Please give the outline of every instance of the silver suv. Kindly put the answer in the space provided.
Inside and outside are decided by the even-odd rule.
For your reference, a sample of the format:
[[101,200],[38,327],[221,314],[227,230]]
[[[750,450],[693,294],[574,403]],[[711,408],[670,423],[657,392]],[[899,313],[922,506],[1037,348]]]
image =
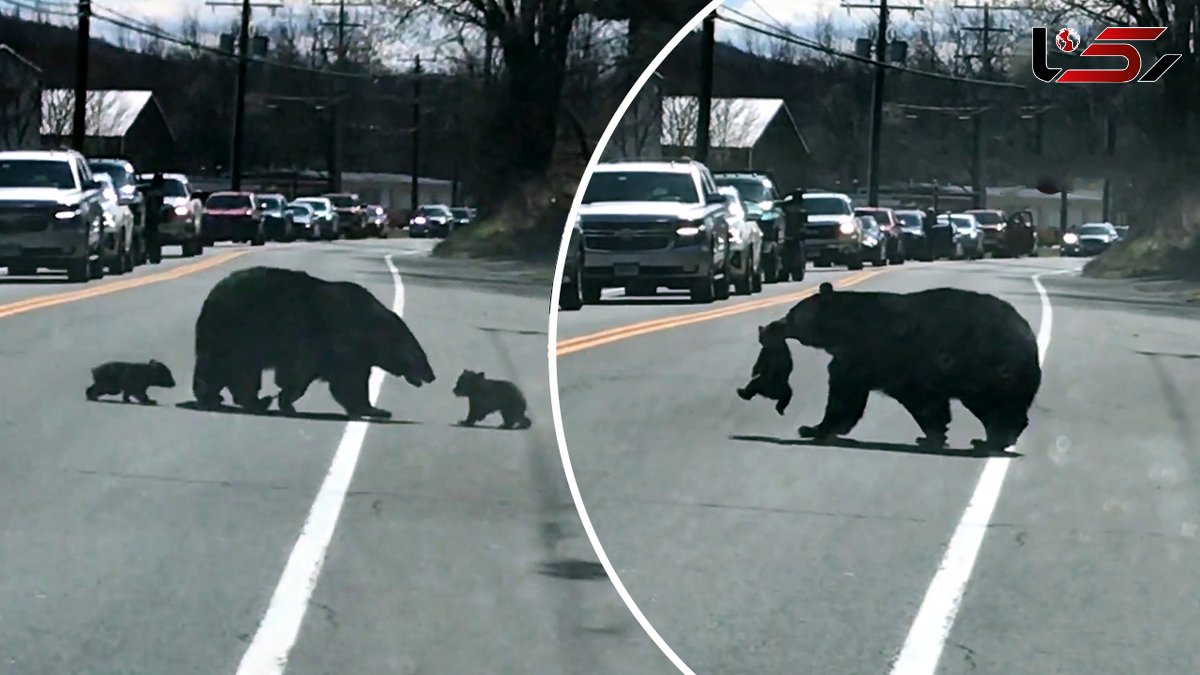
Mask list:
[[65,271],[72,282],[82,282],[105,275],[101,251],[101,231],[105,214],[101,185],[94,179],[88,163],[80,153],[68,150],[0,152],[0,266],[6,266],[10,275],[32,275],[41,267]]
[[629,295],[654,294],[658,287],[689,290],[693,301],[704,302],[729,298],[731,259],[728,204],[705,165],[694,161],[633,161],[599,164],[586,187],[579,213],[584,239],[583,297],[588,304],[598,302],[604,287],[624,287]]

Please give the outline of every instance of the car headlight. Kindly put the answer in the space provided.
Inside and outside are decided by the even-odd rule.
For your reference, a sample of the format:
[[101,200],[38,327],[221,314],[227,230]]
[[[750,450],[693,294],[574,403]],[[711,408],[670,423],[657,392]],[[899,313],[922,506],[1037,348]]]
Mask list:
[[1078,241],[1078,236],[1072,233],[1068,233],[1063,236],[1063,242],[1070,245],[1076,244]]
[[758,203],[758,208],[765,212],[774,209],[774,202],[770,200],[765,200]]
[[998,224],[997,223],[996,229],[999,231],[1003,231],[1006,227],[1006,223],[1002,222]]
[[858,230],[855,224],[851,222],[843,222],[839,227],[839,231],[843,234],[850,235],[848,234],[853,234]]
[[71,220],[79,216],[81,212],[76,208],[68,208],[59,210],[55,214],[55,218],[59,220]]
[[697,236],[703,232],[705,228],[703,225],[688,225],[677,228],[676,233],[678,236],[688,238]]
[[188,215],[188,211],[187,207],[183,206],[175,206],[174,213],[179,216],[184,216]]
[[419,217],[414,218],[413,221],[414,224],[422,225],[426,223],[427,219],[424,217],[417,216]]

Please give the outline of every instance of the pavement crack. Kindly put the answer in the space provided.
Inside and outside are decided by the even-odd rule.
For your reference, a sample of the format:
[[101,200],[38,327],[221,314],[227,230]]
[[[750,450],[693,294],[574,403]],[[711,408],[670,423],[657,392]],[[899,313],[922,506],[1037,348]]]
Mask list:
[[86,469],[68,468],[57,469],[62,472],[97,477],[189,485],[212,486],[227,488],[249,488],[281,491],[294,489],[294,486],[287,485],[236,480],[191,478],[186,477]]
[[[903,522],[921,524],[931,522],[926,518],[886,515],[858,512],[828,511],[812,509],[761,506],[695,501],[672,500],[637,498],[622,499],[621,504],[638,503],[663,506],[710,509],[784,515],[794,515],[890,522]],[[597,503],[611,501],[599,497]]]
[[337,615],[337,611],[326,604],[320,603],[313,603],[314,606],[322,610],[325,616],[326,620],[332,628],[336,629],[338,628]]
[[964,660],[969,665],[972,672],[978,671],[978,667],[975,658],[976,654],[975,651],[963,644],[959,643],[954,643],[954,646],[960,649],[964,652]]

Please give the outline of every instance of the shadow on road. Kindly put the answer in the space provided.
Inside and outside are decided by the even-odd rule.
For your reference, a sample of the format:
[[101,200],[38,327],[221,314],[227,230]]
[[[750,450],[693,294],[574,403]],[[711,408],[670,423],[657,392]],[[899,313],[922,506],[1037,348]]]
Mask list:
[[784,446],[837,448],[889,452],[907,454],[940,456],[962,458],[1023,457],[1021,453],[998,450],[939,448],[933,448],[916,445],[871,441],[863,442],[850,439],[840,439],[817,441],[805,439],[785,439],[767,436],[749,435],[732,435],[731,440],[772,444]]
[[499,425],[481,425],[477,424],[473,425],[466,425],[460,422],[449,425],[451,428],[462,429],[473,429],[485,431],[524,431],[528,429],[514,428],[505,428]]
[[565,559],[552,562],[543,563],[539,571],[542,575],[556,578],[572,580],[586,580],[607,579],[607,575],[601,563],[581,560]]
[[69,282],[65,276],[27,276],[15,277],[5,276],[0,278],[0,285],[59,285],[75,287],[81,286],[81,284]]
[[354,418],[344,414],[332,413],[307,413],[303,412],[287,413],[277,410],[255,411],[224,405],[214,409],[201,408],[195,400],[177,404],[177,408],[207,413],[220,414],[230,414],[265,417],[301,419],[305,420],[338,422],[365,421],[375,424],[410,425],[421,425],[421,422],[406,420],[374,418]]

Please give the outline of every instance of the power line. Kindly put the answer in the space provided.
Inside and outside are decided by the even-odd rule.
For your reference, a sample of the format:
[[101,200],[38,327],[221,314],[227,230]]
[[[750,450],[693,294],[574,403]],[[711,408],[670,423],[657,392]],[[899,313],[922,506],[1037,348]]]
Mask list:
[[737,10],[724,6],[717,15],[717,19],[756,33],[843,59],[871,65],[898,72],[908,73],[915,76],[974,85],[1009,89],[1026,90],[1024,85],[1007,82],[997,82],[950,75],[911,68],[845,52],[802,38],[791,33],[784,33],[740,20],[721,15],[726,12],[744,17],[748,20],[764,23]]

